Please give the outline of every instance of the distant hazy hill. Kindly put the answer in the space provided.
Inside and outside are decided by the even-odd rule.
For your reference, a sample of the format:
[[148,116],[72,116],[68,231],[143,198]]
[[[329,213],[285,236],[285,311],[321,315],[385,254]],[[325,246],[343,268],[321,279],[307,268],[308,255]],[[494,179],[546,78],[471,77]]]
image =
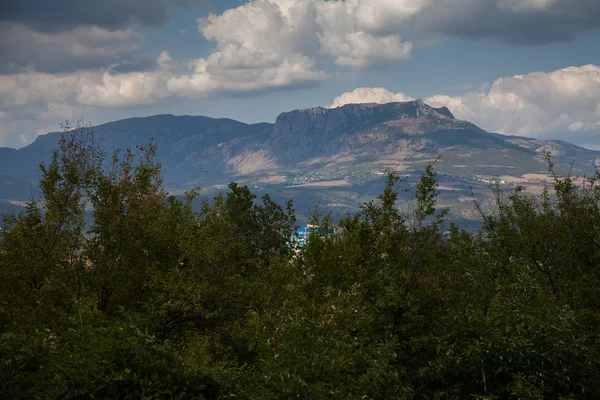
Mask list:
[[[559,171],[564,172],[572,167],[573,175],[592,174],[600,153],[560,141],[540,140],[489,133],[466,121],[457,120],[447,108],[433,108],[418,100],[412,102],[381,104],[353,104],[333,109],[317,108],[292,111],[280,114],[274,124],[265,123],[249,125],[229,119],[215,119],[204,117],[161,115],[117,121],[94,127],[95,136],[106,147],[128,148],[154,139],[158,146],[159,160],[163,164],[167,187],[176,192],[195,186],[202,186],[207,192],[218,190],[232,180],[250,185],[255,191],[272,193],[277,197],[290,197],[295,199],[301,214],[318,203],[320,207],[338,210],[352,210],[359,202],[373,197],[381,190],[384,171],[391,168],[406,176],[413,183],[423,166],[441,156],[436,168],[441,174],[442,205],[452,206],[454,218],[474,219],[471,186],[477,195],[486,196],[488,182],[497,181],[508,187],[517,183],[528,184],[531,190],[539,190],[547,172],[544,154],[550,151]],[[38,137],[34,143],[19,150],[0,148],[0,201],[27,200],[38,178],[37,167],[39,163],[48,159],[61,134],[50,133]]]

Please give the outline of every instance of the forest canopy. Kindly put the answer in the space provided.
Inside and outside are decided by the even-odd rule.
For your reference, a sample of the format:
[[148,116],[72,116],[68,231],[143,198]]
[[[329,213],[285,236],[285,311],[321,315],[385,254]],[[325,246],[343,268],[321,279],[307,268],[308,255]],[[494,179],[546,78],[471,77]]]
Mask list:
[[[296,398],[315,399],[595,399],[600,398],[600,193],[598,173],[582,182],[560,176],[539,196],[518,188],[509,195],[493,188],[497,211],[483,216],[483,229],[474,236],[455,226],[444,236],[440,229],[447,213],[435,204],[438,195],[435,166],[427,166],[416,188],[411,214],[399,212],[399,191],[405,189],[401,180],[391,173],[379,197],[337,221],[316,211],[311,224],[319,227],[300,251],[288,243],[296,224],[292,202],[277,205],[267,194],[259,199],[245,186],[231,183],[227,192],[203,201],[199,211],[191,207],[199,192],[192,190],[182,200],[169,194],[164,187],[153,144],[107,154],[88,130],[76,129],[64,134],[48,165],[40,165],[42,198],[30,201],[23,212],[3,218],[4,237],[0,245],[0,392],[3,399],[127,398],[270,399]],[[91,224],[84,220],[91,211]]]

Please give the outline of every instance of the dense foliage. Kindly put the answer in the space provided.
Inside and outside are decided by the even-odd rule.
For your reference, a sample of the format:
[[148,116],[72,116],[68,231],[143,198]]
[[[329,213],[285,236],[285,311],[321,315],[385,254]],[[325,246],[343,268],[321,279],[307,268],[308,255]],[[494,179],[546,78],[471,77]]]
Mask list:
[[[409,213],[400,213],[397,202],[401,181],[391,174],[380,197],[333,225],[330,216],[315,214],[312,222],[320,227],[300,253],[286,243],[296,223],[291,202],[282,208],[267,196],[259,200],[244,186],[231,184],[228,191],[193,211],[194,190],[182,201],[164,192],[153,144],[130,151],[106,155],[86,131],[76,130],[64,136],[50,163],[40,167],[42,200],[30,202],[23,214],[4,217],[5,237],[0,246],[0,392],[3,399],[125,398],[352,399],[436,399],[459,398],[498,399],[600,399],[600,189],[594,176],[582,185],[571,178],[555,178],[554,185],[537,198],[519,189],[507,196],[495,189],[498,213],[484,218],[484,229],[472,236],[454,226],[447,236],[439,233],[446,212],[436,206],[437,186],[434,168],[428,166],[415,190]],[[84,222],[90,212],[94,221]]]

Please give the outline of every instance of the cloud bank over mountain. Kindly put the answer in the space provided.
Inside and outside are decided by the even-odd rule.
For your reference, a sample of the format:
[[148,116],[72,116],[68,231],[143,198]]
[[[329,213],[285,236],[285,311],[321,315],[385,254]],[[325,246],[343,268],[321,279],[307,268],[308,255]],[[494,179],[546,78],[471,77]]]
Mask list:
[[171,6],[190,6],[194,5],[208,7],[212,4],[207,0],[105,0],[101,2],[93,0],[59,0],[50,2],[46,0],[5,0],[0,7],[0,21],[23,24],[38,32],[65,32],[81,26],[94,26],[111,31],[124,29],[136,23],[143,25],[157,27],[167,23]]

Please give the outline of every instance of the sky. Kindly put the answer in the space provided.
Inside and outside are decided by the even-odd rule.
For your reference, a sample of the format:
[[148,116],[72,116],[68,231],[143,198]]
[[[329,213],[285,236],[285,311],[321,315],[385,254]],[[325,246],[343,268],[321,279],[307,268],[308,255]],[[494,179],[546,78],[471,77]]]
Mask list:
[[279,113],[301,108],[340,106],[347,103],[404,101],[420,98],[432,106],[447,106],[457,118],[469,120],[484,129],[504,134],[563,140],[589,148],[600,149],[600,0],[115,0],[5,0],[0,3],[0,146],[20,148],[34,141],[37,135],[59,130],[60,122],[79,120],[94,125],[125,118],[158,114],[197,115],[232,118],[244,122],[273,122]]

